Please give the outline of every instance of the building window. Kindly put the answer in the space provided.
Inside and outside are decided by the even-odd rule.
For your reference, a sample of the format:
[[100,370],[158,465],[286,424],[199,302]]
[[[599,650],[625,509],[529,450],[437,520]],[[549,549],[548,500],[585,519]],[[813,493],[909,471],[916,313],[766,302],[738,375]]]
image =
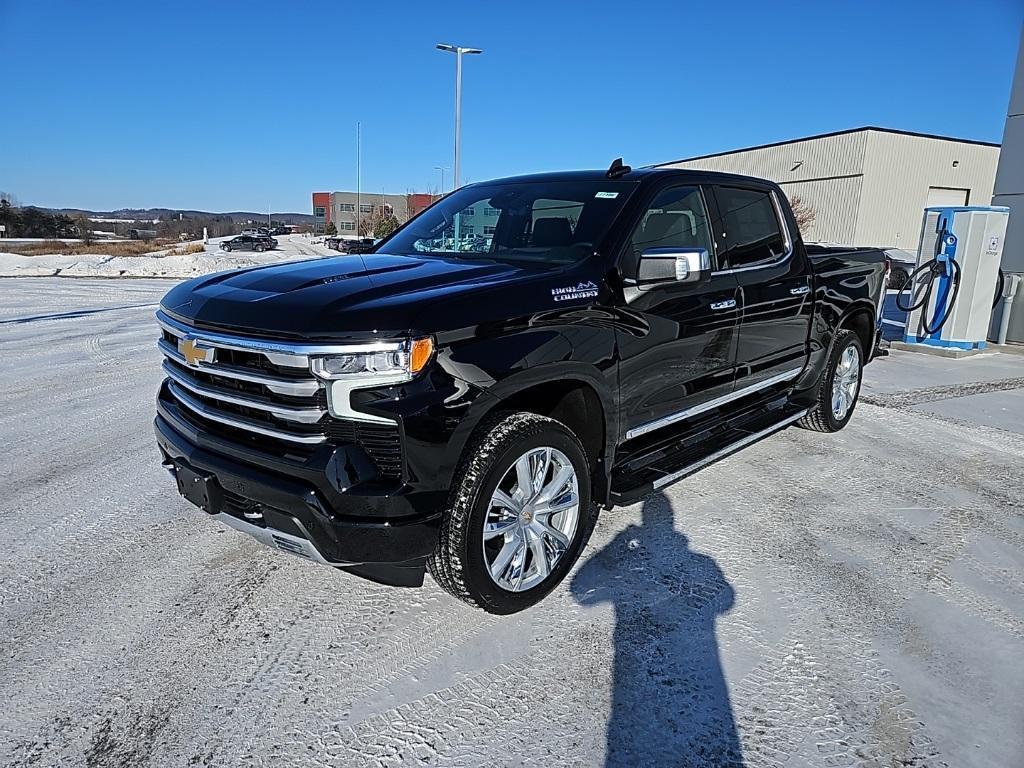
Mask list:
[[496,216],[500,214],[500,212],[498,209],[490,207],[485,207],[484,212],[485,216]]
[[362,204],[360,206],[360,212],[366,214],[372,213],[372,205]]
[[485,236],[494,234],[496,229],[494,226],[484,226],[483,231]]
[[339,210],[345,212],[354,212],[355,208],[354,204],[350,203],[341,203],[339,206]]
[[473,225],[465,225],[465,224],[460,227],[460,235],[472,235],[475,233],[475,229]]
[[319,206],[314,207],[314,216],[321,218],[325,217],[326,211],[325,207]]
[[355,223],[350,221],[342,221],[337,224],[337,228],[341,231],[355,231]]
[[472,206],[464,209],[461,213],[465,216],[471,216],[475,214],[475,210]]

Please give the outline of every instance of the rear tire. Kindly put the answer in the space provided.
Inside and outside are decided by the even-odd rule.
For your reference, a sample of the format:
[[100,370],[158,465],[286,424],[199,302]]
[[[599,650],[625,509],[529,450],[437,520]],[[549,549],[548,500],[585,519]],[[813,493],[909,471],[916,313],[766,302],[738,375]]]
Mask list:
[[833,340],[827,360],[817,386],[815,403],[807,415],[798,421],[797,425],[805,429],[829,433],[836,432],[846,426],[853,414],[859,394],[862,379],[864,354],[860,340],[855,332],[848,330],[839,330]]
[[586,454],[577,437],[562,423],[529,412],[499,414],[485,422],[470,440],[456,478],[442,524],[439,541],[427,564],[435,581],[451,595],[493,614],[510,614],[532,606],[559,585],[578,558],[596,521],[596,510],[591,501],[591,473]]

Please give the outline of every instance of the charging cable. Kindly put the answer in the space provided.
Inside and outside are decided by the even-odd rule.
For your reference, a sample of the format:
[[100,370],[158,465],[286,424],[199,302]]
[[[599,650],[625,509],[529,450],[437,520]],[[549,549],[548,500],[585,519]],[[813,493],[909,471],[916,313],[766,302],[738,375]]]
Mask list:
[[[914,270],[896,296],[896,304],[899,309],[908,313],[928,306],[937,278],[940,282],[940,294],[937,298],[935,314],[930,323],[922,310],[921,327],[928,335],[937,335],[948,320],[958,295],[961,279],[961,267],[952,254],[956,240],[952,234],[947,234],[940,242],[945,242],[948,248]],[[915,286],[910,304],[904,304],[904,294],[911,286]],[[944,303],[944,311],[939,307]]]

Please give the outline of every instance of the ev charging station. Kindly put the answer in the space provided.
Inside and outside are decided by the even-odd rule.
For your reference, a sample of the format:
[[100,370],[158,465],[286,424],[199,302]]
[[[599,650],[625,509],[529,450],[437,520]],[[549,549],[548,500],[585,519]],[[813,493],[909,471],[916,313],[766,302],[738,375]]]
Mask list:
[[[904,337],[904,343],[970,350],[985,348],[1010,209],[1003,207],[964,206],[925,208],[916,269],[896,299],[898,307],[908,313]],[[903,301],[904,293],[910,291],[910,303]]]

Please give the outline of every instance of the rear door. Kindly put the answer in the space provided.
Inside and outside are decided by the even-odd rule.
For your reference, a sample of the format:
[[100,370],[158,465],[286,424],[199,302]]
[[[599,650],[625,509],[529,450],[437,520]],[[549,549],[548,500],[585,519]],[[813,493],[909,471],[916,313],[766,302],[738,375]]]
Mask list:
[[715,236],[721,247],[721,269],[736,280],[742,307],[736,363],[736,390],[784,382],[797,377],[806,360],[809,329],[813,308],[811,275],[804,250],[797,247],[775,192],[770,188],[751,186],[715,185],[713,189]]
[[[695,407],[731,392],[735,375],[736,344],[740,309],[736,280],[730,272],[715,272],[706,283],[663,283],[644,291],[627,290],[627,308],[616,332],[620,356],[619,376],[622,435],[627,440],[683,421]],[[672,185],[653,194],[620,257],[620,270],[625,279],[635,278],[640,254],[646,248],[706,248],[715,264],[716,255],[704,193],[698,185]]]

